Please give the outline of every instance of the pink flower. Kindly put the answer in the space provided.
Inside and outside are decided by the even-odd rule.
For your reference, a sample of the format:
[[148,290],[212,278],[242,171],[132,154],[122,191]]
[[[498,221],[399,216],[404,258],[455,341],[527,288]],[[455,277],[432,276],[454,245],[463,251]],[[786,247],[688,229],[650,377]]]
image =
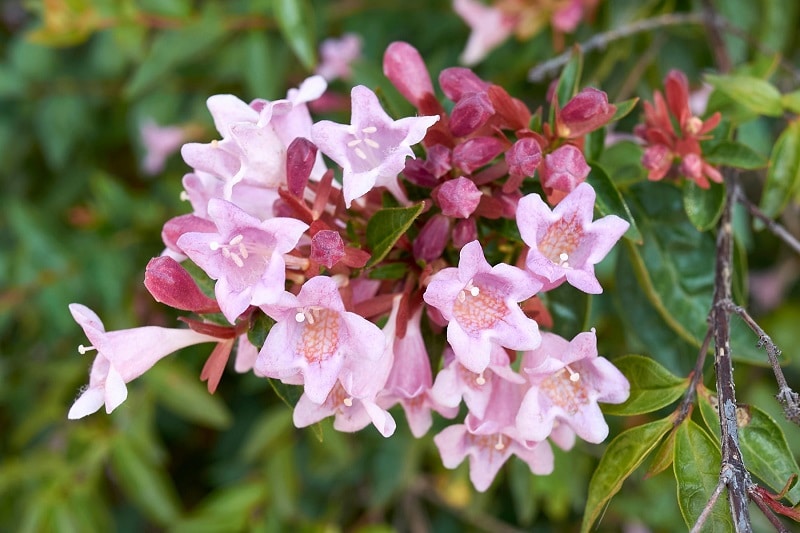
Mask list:
[[490,7],[476,0],[453,0],[453,9],[465,22],[472,29],[466,48],[460,56],[460,61],[467,65],[474,65],[481,61],[487,54],[506,40],[512,33],[516,24],[516,19],[496,8]]
[[523,241],[530,247],[526,260],[526,268],[534,276],[542,281],[545,291],[556,287],[565,281],[582,291],[592,294],[602,293],[602,289],[594,273],[594,265],[604,258],[613,246],[629,227],[629,223],[613,214],[592,222],[595,197],[594,189],[586,182],[579,185],[570,193],[551,211],[538,194],[530,194],[520,199],[517,210],[517,222]]
[[516,419],[517,427],[525,439],[545,440],[558,422],[568,425],[580,438],[592,443],[602,442],[608,436],[608,428],[597,402],[622,403],[628,398],[630,385],[624,375],[606,359],[598,356],[596,336],[594,330],[577,335],[571,342],[551,333],[543,333],[540,347],[525,354],[522,361],[522,369],[529,376],[530,388],[525,394]]
[[140,132],[142,143],[145,149],[145,157],[142,163],[143,170],[149,175],[154,175],[160,173],[164,168],[167,158],[178,151],[186,139],[186,133],[183,127],[175,126],[160,126],[152,120],[148,119],[140,127]]
[[351,33],[347,33],[338,38],[329,38],[324,40],[320,46],[320,52],[321,62],[316,69],[316,73],[329,81],[339,78],[348,79],[352,76],[351,64],[361,56],[362,40],[359,35]]
[[213,199],[209,202],[208,213],[217,228],[217,233],[190,232],[183,235],[177,241],[178,247],[213,279],[217,280],[215,294],[221,310],[231,324],[250,305],[259,305],[273,303],[283,294],[285,278],[285,263],[283,255],[294,249],[298,241],[308,227],[304,222],[290,218],[275,218],[262,221],[249,215],[233,204],[224,200]]
[[479,241],[473,241],[462,247],[458,268],[446,268],[436,273],[431,279],[423,296],[425,302],[436,308],[448,322],[447,338],[458,360],[471,371],[480,373],[488,366],[493,343],[515,350],[527,350],[526,346],[537,347],[540,340],[536,322],[526,317],[517,303],[534,295],[539,289],[541,284],[518,268],[502,263],[491,268],[485,258]]
[[470,478],[476,490],[483,492],[489,487],[502,466],[514,454],[527,463],[534,474],[546,475],[552,472],[554,459],[552,450],[547,443],[526,440],[521,437],[513,422],[513,417],[519,407],[522,390],[520,385],[512,385],[505,387],[498,387],[493,390],[486,417],[482,420],[471,414],[467,416],[464,424],[449,426],[433,438],[439,450],[445,468],[455,468],[468,456],[470,463]]
[[334,429],[344,432],[353,432],[361,430],[371,422],[382,435],[388,438],[393,434],[396,428],[396,422],[390,413],[376,404],[374,398],[356,398],[349,394],[341,384],[337,382],[322,404],[313,403],[306,392],[301,396],[293,412],[293,422],[297,428],[306,427],[330,416],[334,416]]
[[[370,376],[357,374],[360,361],[378,360],[384,353],[386,342],[385,336],[378,327],[357,314],[346,311],[335,281],[330,277],[318,276],[305,281],[297,297],[287,291],[278,303],[263,307],[264,311],[276,321],[269,333],[256,361],[255,370],[257,374],[280,379],[295,379],[298,373],[302,376],[305,393],[313,403],[323,404],[340,377],[347,391],[356,397],[365,397],[363,390],[369,386]],[[384,383],[378,383],[378,390]]]
[[406,157],[415,157],[410,146],[421,141],[429,127],[439,120],[439,116],[408,117],[395,121],[382,109],[375,93],[361,84],[351,90],[352,110],[351,125],[345,125],[323,120],[313,125],[310,138],[321,150],[343,168],[343,194],[348,208],[353,200],[362,196],[376,186],[386,186],[400,201],[407,201],[396,177],[404,169]]
[[71,314],[84,331],[92,346],[85,347],[81,345],[78,350],[83,353],[89,350],[97,350],[97,355],[91,368],[89,385],[81,394],[68,412],[68,419],[78,419],[95,412],[104,405],[109,414],[127,398],[127,383],[140,376],[162,358],[185,347],[206,342],[219,342],[221,339],[196,332],[190,329],[174,329],[152,326],[106,332],[102,322],[96,314],[85,306],[73,303],[69,307]]

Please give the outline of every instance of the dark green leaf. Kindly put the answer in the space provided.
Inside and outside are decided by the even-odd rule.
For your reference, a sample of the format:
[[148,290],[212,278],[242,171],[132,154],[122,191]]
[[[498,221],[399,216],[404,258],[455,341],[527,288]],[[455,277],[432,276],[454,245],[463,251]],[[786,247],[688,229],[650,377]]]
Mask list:
[[639,145],[633,142],[627,141],[621,141],[605,148],[602,154],[599,162],[603,169],[605,169],[607,174],[618,187],[630,183],[634,183],[646,179],[647,173],[641,164],[641,160],[643,153],[643,148]]
[[295,53],[302,64],[309,71],[313,70],[317,62],[316,53],[317,40],[313,23],[314,13],[311,3],[307,0],[274,0],[273,9],[280,29],[286,41]]
[[630,397],[625,403],[617,405],[611,404],[603,404],[604,413],[608,414],[629,416],[653,412],[674,402],[685,392],[688,384],[688,378],[679,378],[651,358],[638,355],[628,355],[614,359],[614,364],[628,379],[631,386]]
[[582,533],[588,532],[599,517],[608,502],[620,489],[624,480],[640,465],[647,456],[658,444],[661,438],[672,426],[672,421],[669,417],[626,430],[613,439],[606,449],[590,481],[586,505],[581,528]]
[[628,239],[638,243],[642,242],[642,236],[637,225],[636,221],[631,213],[629,208],[613,181],[611,181],[606,172],[599,165],[591,164],[591,170],[589,175],[587,181],[594,189],[596,193],[596,208],[600,214],[604,216],[613,214],[629,222],[630,226],[624,235]]
[[408,273],[408,265],[404,263],[389,263],[377,267],[370,271],[368,277],[371,279],[400,279],[405,277]]
[[760,204],[761,210],[768,216],[774,218],[781,214],[791,198],[800,189],[800,119],[790,123],[779,137],[774,147],[770,158],[771,164],[768,170],[766,181]]
[[765,157],[748,146],[735,141],[723,141],[714,145],[707,151],[704,150],[703,157],[706,162],[716,166],[725,166],[751,170],[758,169],[766,167],[769,163]]
[[133,99],[155,86],[174,70],[200,56],[205,52],[215,47],[225,35],[225,25],[224,17],[214,9],[207,9],[201,18],[178,29],[161,32],[155,38],[147,56],[125,87],[125,94],[128,98]]
[[[688,527],[693,527],[719,481],[721,456],[718,446],[704,430],[690,419],[686,419],[677,430],[673,465],[678,489],[678,502],[684,519]],[[731,518],[724,498],[720,498],[716,503],[702,531],[717,532],[727,532],[732,530]]]
[[615,103],[617,109],[611,121],[617,121],[623,118],[633,111],[639,100],[638,96],[630,99]]
[[573,338],[577,332],[588,330],[588,324],[591,300],[588,294],[576,290],[571,286],[564,284],[543,294],[547,308],[553,317],[553,332],[567,338]]
[[366,266],[371,267],[380,262],[389,252],[397,241],[408,229],[424,208],[424,202],[408,207],[387,208],[379,211],[372,216],[367,225],[366,235],[367,243],[372,252],[372,256]]
[[707,190],[700,187],[693,181],[687,181],[683,188],[683,202],[685,211],[693,225],[700,231],[706,231],[714,227],[722,213],[725,199],[725,190],[723,185],[712,182]]
[[[205,385],[199,380],[197,376],[176,361],[170,360],[155,366],[142,378],[151,384],[161,404],[175,414],[187,420],[213,428],[219,429],[227,427],[231,422],[231,414],[221,399],[209,393]],[[211,349],[209,344],[209,354]]]
[[605,128],[599,128],[585,135],[584,148],[585,157],[587,161],[596,161],[600,159],[605,148],[606,131]]
[[268,334],[275,322],[274,320],[262,312],[256,311],[251,318],[250,327],[247,332],[248,341],[260,350],[264,343]]
[[156,523],[163,526],[174,522],[181,514],[178,497],[173,484],[166,472],[161,466],[154,463],[137,449],[133,440],[123,433],[118,436],[111,449],[111,465],[116,480],[127,497],[141,507],[142,511],[152,520]]
[[677,428],[674,428],[661,443],[650,461],[645,478],[649,478],[659,474],[672,465],[674,459],[675,439],[677,432]]
[[780,116],[783,112],[782,96],[776,87],[767,81],[756,77],[741,75],[717,75],[707,74],[705,78],[714,87],[731,98],[739,105],[756,114],[772,116]]

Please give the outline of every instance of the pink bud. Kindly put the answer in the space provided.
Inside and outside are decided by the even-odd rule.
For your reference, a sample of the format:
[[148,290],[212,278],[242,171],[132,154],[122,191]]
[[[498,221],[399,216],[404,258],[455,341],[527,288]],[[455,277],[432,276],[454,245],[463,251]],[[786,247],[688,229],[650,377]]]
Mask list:
[[195,232],[212,233],[217,231],[216,225],[211,221],[192,214],[187,214],[174,217],[165,222],[162,228],[162,240],[167,247],[171,250],[183,253],[177,244],[178,238],[188,232]]
[[679,168],[679,172],[686,177],[695,181],[701,178],[703,174],[703,161],[697,154],[691,153],[684,156]]
[[308,182],[309,177],[316,160],[317,150],[316,145],[306,138],[300,137],[296,137],[287,148],[286,157],[286,161],[287,183],[289,191],[296,197],[302,197],[304,191]]
[[432,188],[438,185],[438,178],[432,174],[428,168],[427,160],[419,159],[406,159],[405,166],[403,172],[404,177],[414,184],[424,187]]
[[437,144],[427,148],[427,157],[426,166],[429,170],[436,178],[440,178],[449,172],[452,168],[451,158],[452,160],[451,150],[447,147],[441,144]]
[[540,145],[534,138],[528,137],[524,137],[517,140],[510,149],[506,151],[505,156],[506,162],[509,170],[509,174],[516,176],[532,177],[542,160],[542,151]]
[[609,104],[606,93],[595,88],[585,88],[568,102],[556,117],[556,132],[559,137],[572,139],[581,137],[609,122],[616,112],[616,106]]
[[464,95],[487,91],[491,84],[479,78],[472,70],[462,67],[450,67],[441,71],[439,77],[439,84],[443,92],[452,101],[459,102]]
[[577,147],[568,144],[560,147],[553,152],[545,156],[540,173],[543,187],[565,192],[570,192],[586,179],[591,169],[586,162],[582,152]]
[[452,110],[449,123],[451,131],[455,137],[460,137],[469,135],[485,124],[494,114],[495,110],[486,92],[468,94],[458,101]]
[[649,171],[649,180],[659,180],[664,177],[672,165],[673,155],[667,146],[660,144],[656,144],[647,148],[643,154],[641,162],[643,167]]
[[425,64],[418,51],[412,46],[406,42],[398,41],[392,43],[388,46],[384,55],[383,71],[386,76],[395,86],[404,97],[416,107],[418,107],[426,95],[432,95],[434,92],[431,79]]
[[190,274],[176,261],[172,258],[167,256],[161,256],[151,259],[146,267],[144,284],[155,300],[177,309],[199,313],[217,313],[221,311],[215,299],[208,298],[200,289]]
[[441,257],[445,247],[450,237],[450,233],[451,219],[444,215],[438,214],[433,216],[427,221],[414,241],[413,246],[413,253],[416,260],[421,261],[430,262]]
[[685,74],[678,70],[671,70],[666,77],[664,82],[667,105],[671,112],[678,120],[679,124],[685,124],[687,119],[692,115],[689,106],[689,91],[688,80]]
[[492,160],[505,150],[505,145],[502,141],[494,137],[476,137],[456,146],[453,151],[453,165],[468,174],[492,161]]
[[478,239],[478,234],[475,218],[468,218],[456,221],[452,236],[452,241],[454,246],[459,249],[469,242],[471,242]]
[[314,261],[323,265],[330,269],[340,260],[345,256],[345,248],[344,243],[339,233],[333,230],[320,230],[312,236],[310,258]]
[[480,201],[482,194],[473,181],[462,176],[446,182],[442,184],[438,190],[437,198],[443,214],[447,216],[461,218],[468,218],[476,209]]

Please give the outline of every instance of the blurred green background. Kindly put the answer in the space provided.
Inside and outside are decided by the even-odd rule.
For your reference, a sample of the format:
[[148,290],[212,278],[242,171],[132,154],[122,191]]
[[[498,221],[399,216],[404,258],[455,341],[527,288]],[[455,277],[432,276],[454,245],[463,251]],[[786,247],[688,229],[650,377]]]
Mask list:
[[[290,411],[263,380],[228,372],[214,397],[197,378],[207,352],[189,349],[167,359],[129,386],[129,398],[119,410],[68,423],[66,413],[87,377],[91,356],[79,356],[76,346],[86,340],[66,309],[69,302],[80,302],[97,311],[108,329],[175,324],[176,314],[152,301],[141,283],[147,260],[161,252],[160,229],[166,219],[190,210],[180,199],[182,175],[189,170],[177,154],[169,158],[164,172],[152,177],[142,171],[143,147],[139,129],[146,120],[184,126],[202,143],[218,136],[204,104],[209,95],[231,92],[244,100],[280,98],[312,72],[320,40],[348,32],[360,34],[365,45],[351,80],[332,82],[331,90],[347,96],[351,84],[364,83],[399,101],[382,75],[381,54],[393,40],[407,40],[420,50],[434,76],[444,67],[455,65],[470,32],[445,0],[232,0],[5,0],[0,9],[0,390],[0,531],[427,531],[570,531],[580,523],[588,481],[603,447],[580,444],[569,454],[559,453],[552,476],[532,477],[525,464],[513,458],[486,494],[473,491],[465,463],[455,471],[444,470],[431,439],[440,420],[426,439],[413,439],[399,411],[397,433],[386,441],[370,427],[355,435],[335,433],[328,422],[321,424],[322,441],[314,430],[294,430]],[[607,90],[612,101],[637,96],[649,98],[669,68],[682,68],[695,83],[712,62],[701,26],[686,26],[642,34],[587,55],[584,82]],[[645,522],[659,532],[684,528],[676,509],[674,479],[664,473],[645,482],[637,473],[612,502],[599,529],[613,532]],[[682,354],[664,325],[636,333],[615,313],[621,304],[612,291],[592,303],[605,356],[633,352],[658,353],[663,364],[683,376],[691,369],[695,354]],[[527,69],[557,54],[548,29],[526,42],[507,41],[475,70],[535,108],[542,104],[549,79],[537,84],[526,81]],[[748,251],[753,270],[789,269],[784,298],[761,316],[783,347],[800,346],[796,325],[800,318],[795,262],[769,234],[751,234]],[[791,1],[769,1],[763,10],[744,0],[725,3],[724,12],[767,50],[783,51],[796,66],[797,6]],[[594,17],[566,39],[568,43],[660,13],[698,9],[693,2],[616,0],[601,3]],[[744,398],[775,414],[772,385],[767,372],[748,368]],[[768,156],[775,125],[763,119],[747,126],[749,144]],[[728,45],[737,62],[764,60],[746,40],[731,38]],[[800,432],[791,426],[786,434],[797,455]],[[613,430],[643,422],[610,417]],[[628,132],[641,114],[638,109],[618,127]],[[795,362],[789,378],[799,376]]]

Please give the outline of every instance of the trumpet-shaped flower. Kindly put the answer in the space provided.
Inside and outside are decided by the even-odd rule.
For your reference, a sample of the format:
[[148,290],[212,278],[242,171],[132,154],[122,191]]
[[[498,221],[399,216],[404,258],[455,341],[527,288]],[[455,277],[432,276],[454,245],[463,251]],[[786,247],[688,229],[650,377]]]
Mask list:
[[177,242],[180,249],[217,282],[215,286],[215,294],[221,310],[231,324],[250,305],[261,305],[276,302],[283,293],[285,280],[285,263],[283,255],[293,249],[308,226],[299,220],[288,218],[274,218],[262,221],[246,213],[233,204],[224,200],[213,199],[209,201],[208,214],[217,227],[217,233],[188,232],[181,236]]
[[361,430],[371,422],[384,437],[390,437],[396,429],[396,422],[390,413],[376,404],[374,398],[355,398],[347,392],[341,383],[336,383],[324,402],[320,405],[312,401],[307,394],[303,394],[298,401],[293,413],[293,421],[296,427],[306,427],[330,416],[334,416],[334,429],[345,432],[353,432]]
[[606,359],[598,356],[596,336],[593,330],[578,334],[571,342],[551,333],[543,333],[540,347],[525,354],[521,366],[530,383],[517,415],[516,423],[521,435],[529,440],[543,440],[549,436],[556,423],[566,424],[581,438],[592,443],[602,442],[607,436],[609,430],[597,402],[622,403],[629,397],[629,384],[624,375]]
[[555,288],[565,281],[582,291],[593,294],[601,293],[602,289],[594,273],[594,265],[604,258],[613,246],[629,227],[629,223],[613,214],[592,222],[595,197],[594,189],[585,182],[580,184],[551,211],[538,194],[530,194],[520,199],[517,209],[517,222],[523,241],[530,247],[526,260],[526,269],[543,282],[543,291]]
[[376,186],[384,186],[401,201],[405,201],[405,195],[398,183],[397,176],[404,168],[406,157],[415,157],[411,147],[423,139],[429,127],[439,120],[439,116],[408,117],[395,121],[382,108],[375,93],[361,84],[351,90],[352,110],[351,125],[345,125],[327,121],[319,121],[311,127],[311,138],[321,151],[343,168],[343,194],[348,208],[353,200],[362,196]]
[[[286,292],[277,304],[262,307],[276,322],[270,331],[256,361],[255,370],[257,374],[280,379],[296,380],[298,374],[303,377],[304,390],[310,401],[316,404],[323,404],[340,378],[350,394],[363,398],[365,393],[358,390],[363,383],[369,383],[371,376],[360,374],[359,361],[378,360],[384,353],[386,342],[383,332],[375,325],[357,314],[346,311],[335,281],[331,277],[317,276],[306,281],[297,296]],[[369,372],[370,365],[366,364],[363,372]]]
[[426,302],[437,309],[448,323],[447,338],[457,359],[469,370],[478,373],[484,371],[489,364],[493,343],[515,350],[528,350],[527,346],[536,347],[540,341],[538,324],[524,315],[517,303],[532,297],[540,288],[542,284],[521,270],[508,264],[501,264],[491,267],[485,258],[479,241],[473,241],[462,247],[458,268],[453,267],[442,269],[433,276],[423,296]]
[[81,354],[93,349],[98,352],[91,368],[89,385],[81,394],[70,409],[68,415],[68,419],[78,419],[95,412],[105,404],[106,413],[110,413],[127,398],[127,383],[140,376],[161,359],[178,350],[196,344],[208,342],[218,342],[222,339],[199,333],[190,329],[174,329],[152,326],[106,332],[103,323],[93,311],[83,305],[72,303],[69,307],[72,316],[83,329],[92,346],[79,346]]

